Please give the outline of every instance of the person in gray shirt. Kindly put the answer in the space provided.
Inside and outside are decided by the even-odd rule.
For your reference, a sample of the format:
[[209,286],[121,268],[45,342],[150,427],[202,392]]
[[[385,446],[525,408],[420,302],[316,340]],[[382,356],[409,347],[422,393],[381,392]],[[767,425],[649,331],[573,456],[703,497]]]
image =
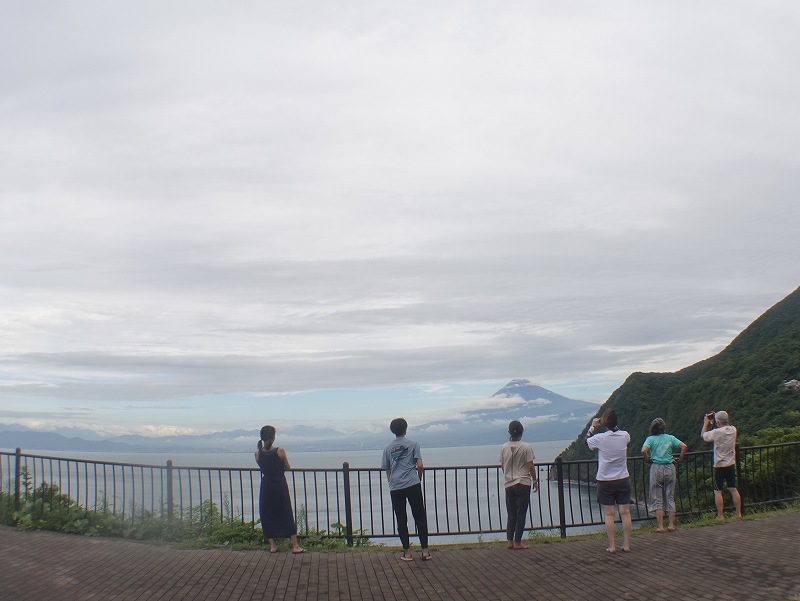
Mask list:
[[427,561],[432,559],[428,546],[428,525],[421,484],[424,470],[420,448],[418,443],[406,437],[408,425],[405,419],[397,418],[391,422],[390,429],[396,438],[384,448],[382,459],[382,467],[386,472],[390,490],[391,501],[397,524],[397,528],[403,549],[401,556],[402,561],[414,561],[411,552],[406,503],[410,504],[422,550],[422,560]]
[[507,517],[507,545],[509,549],[521,550],[528,549],[529,545],[524,545],[522,541],[530,500],[531,491],[538,491],[539,482],[536,468],[534,462],[535,456],[531,445],[521,440],[524,428],[521,422],[514,420],[509,423],[508,430],[510,440],[501,447],[500,462],[504,476]]

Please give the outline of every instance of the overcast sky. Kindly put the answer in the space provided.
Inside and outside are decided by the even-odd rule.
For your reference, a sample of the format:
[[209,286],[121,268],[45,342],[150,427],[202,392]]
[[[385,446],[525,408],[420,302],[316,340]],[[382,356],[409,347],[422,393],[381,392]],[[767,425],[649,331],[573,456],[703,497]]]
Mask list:
[[753,320],[800,285],[800,77],[800,8],[796,2],[540,2],[188,1],[116,3],[82,1],[5,3],[0,28],[0,423],[89,427],[106,433],[200,431],[305,423],[381,427],[398,414],[417,422],[479,403],[513,378],[525,377],[572,398],[602,402],[634,371],[674,371],[716,353]]

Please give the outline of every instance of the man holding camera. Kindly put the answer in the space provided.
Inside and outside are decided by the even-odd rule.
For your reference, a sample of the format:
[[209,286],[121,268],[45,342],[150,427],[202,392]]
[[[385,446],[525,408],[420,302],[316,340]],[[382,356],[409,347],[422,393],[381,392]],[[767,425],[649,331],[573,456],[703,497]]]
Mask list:
[[735,452],[737,433],[736,428],[730,425],[727,411],[717,411],[705,415],[701,435],[704,441],[713,442],[714,462],[714,493],[717,512],[717,521],[724,522],[724,508],[723,485],[727,485],[732,497],[737,519],[742,519],[742,505],[741,496],[736,487],[736,475]]

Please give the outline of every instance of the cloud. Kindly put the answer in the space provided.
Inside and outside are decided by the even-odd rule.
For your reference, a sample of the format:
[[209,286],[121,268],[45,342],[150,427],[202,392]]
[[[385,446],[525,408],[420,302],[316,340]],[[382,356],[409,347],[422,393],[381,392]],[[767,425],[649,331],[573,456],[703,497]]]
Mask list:
[[[616,2],[545,6],[514,1],[491,7],[458,3],[338,7],[323,2],[243,8],[181,1],[169,4],[146,2],[116,12],[79,2],[42,10],[29,3],[10,7],[0,27],[0,52],[19,59],[4,66],[0,124],[0,252],[1,402],[24,415],[32,400],[49,410],[78,404],[106,420],[108,405],[139,403],[125,418],[144,427],[147,408],[159,403],[172,408],[164,421],[242,419],[267,407],[305,418],[323,412],[307,400],[308,392],[375,390],[375,405],[393,411],[399,399],[382,400],[381,391],[404,388],[409,412],[479,409],[481,395],[464,393],[445,409],[444,398],[456,385],[497,383],[532,373],[543,386],[585,387],[600,402],[633,371],[673,371],[720,351],[741,329],[798,285],[796,106],[800,98],[793,60],[799,50],[796,9],[788,3],[742,8],[720,21],[717,8],[681,2],[665,6]],[[352,415],[344,394],[336,396],[344,428],[354,419],[377,420],[360,406]],[[233,411],[189,410],[213,399],[247,398]]]
[[442,432],[448,431],[450,427],[449,424],[433,424],[422,428],[418,428],[419,431],[427,433]]
[[[541,423],[546,423],[556,421],[558,417],[557,413],[552,415],[545,415],[532,417],[524,416],[517,419],[525,426]],[[491,420],[489,423],[496,425],[499,427],[507,427],[509,421],[504,419],[505,420]]]
[[136,433],[146,436],[153,437],[164,437],[193,434],[197,434],[197,430],[193,428],[164,425],[145,424],[136,428]]

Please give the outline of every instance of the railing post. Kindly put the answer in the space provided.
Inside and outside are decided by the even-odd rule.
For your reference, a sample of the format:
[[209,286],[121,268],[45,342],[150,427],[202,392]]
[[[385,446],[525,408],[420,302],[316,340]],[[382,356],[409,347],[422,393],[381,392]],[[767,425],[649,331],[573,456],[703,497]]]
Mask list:
[[736,477],[736,483],[740,496],[742,508],[742,514],[744,514],[745,502],[745,496],[742,478],[741,453],[738,442],[735,446],[735,455]]
[[167,460],[166,465],[167,493],[167,515],[168,523],[171,525],[173,517],[173,505],[174,501],[173,490],[173,464],[172,460]]
[[343,469],[344,498],[345,508],[345,524],[347,545],[351,547],[353,546],[353,534],[352,511],[352,505],[350,485],[350,467],[348,462],[343,462]]
[[15,454],[15,509],[19,511],[21,504],[21,458],[22,450],[18,447]]
[[564,483],[563,460],[561,455],[558,455],[555,460],[557,475],[558,504],[559,514],[559,526],[561,539],[567,537],[564,491]]

